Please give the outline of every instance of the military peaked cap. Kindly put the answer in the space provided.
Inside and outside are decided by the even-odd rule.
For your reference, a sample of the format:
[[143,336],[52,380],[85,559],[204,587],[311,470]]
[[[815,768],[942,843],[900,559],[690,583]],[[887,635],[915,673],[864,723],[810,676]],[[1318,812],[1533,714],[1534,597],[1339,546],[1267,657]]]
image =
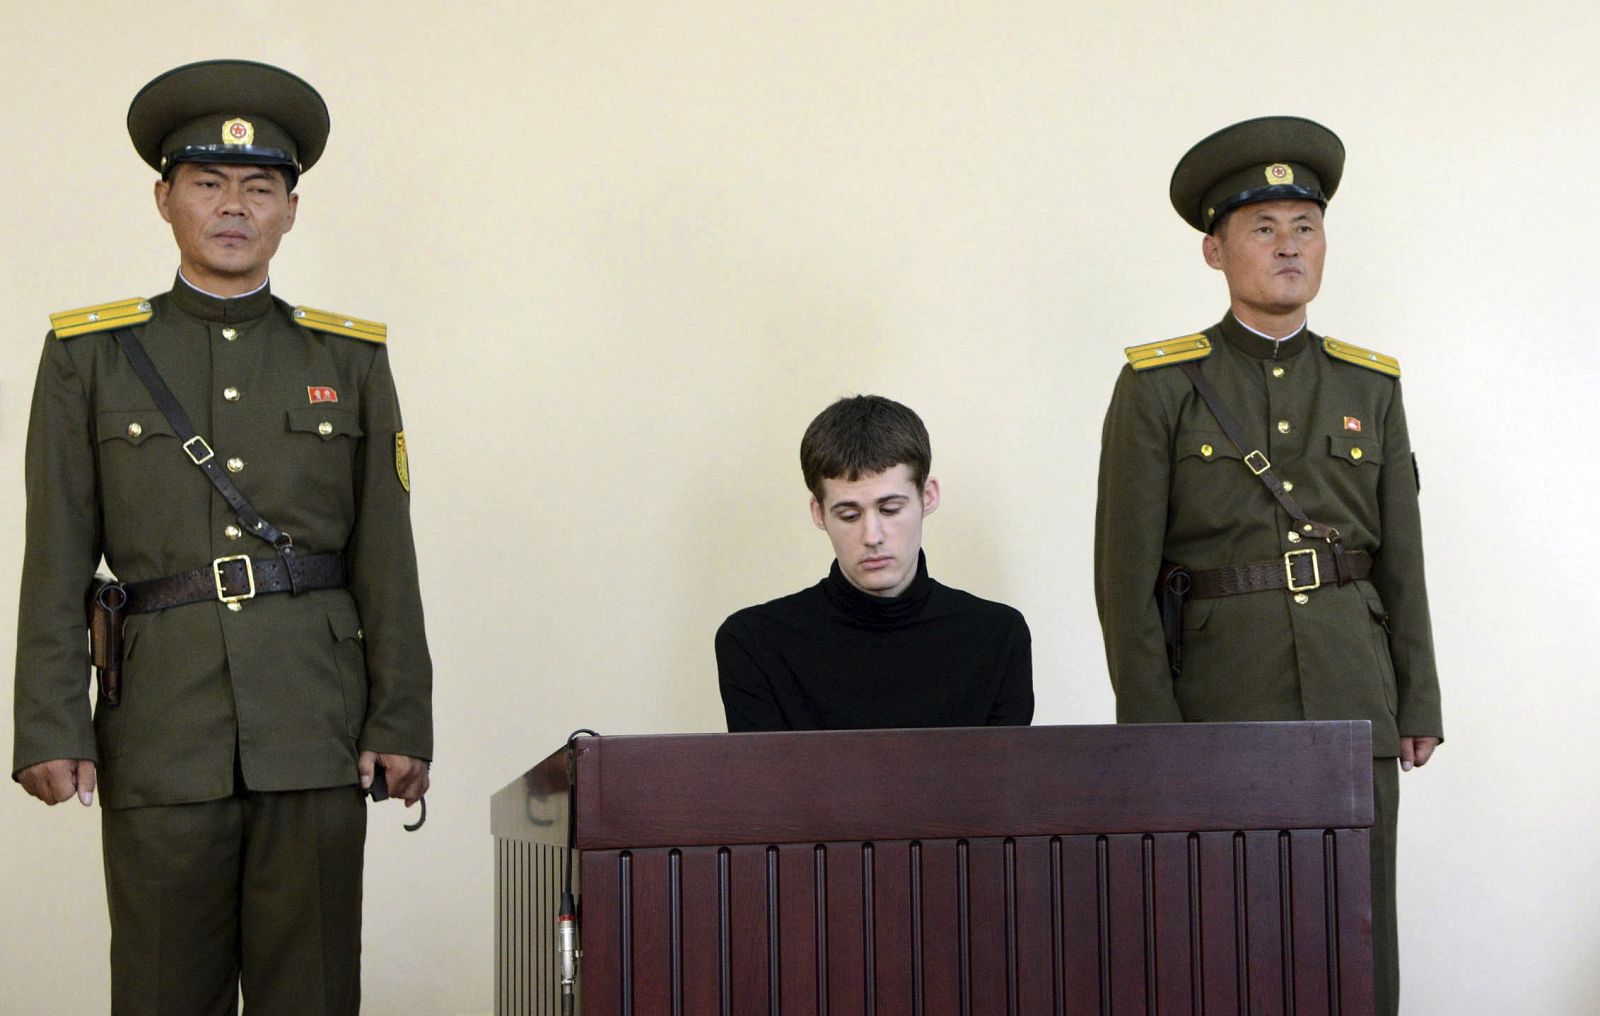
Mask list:
[[213,60],[180,66],[153,79],[134,97],[127,114],[128,132],[141,159],[161,173],[177,162],[278,165],[287,169],[291,190],[300,173],[310,168],[323,152],[330,129],[328,108],[319,93],[304,80],[280,68],[246,60]]
[[1232,210],[1246,204],[1283,199],[1313,200],[1324,207],[1340,183],[1345,156],[1344,144],[1332,131],[1311,120],[1287,115],[1247,120],[1222,129],[1194,145],[1179,162],[1170,181],[1170,198],[1179,215],[1196,229],[1208,233]]

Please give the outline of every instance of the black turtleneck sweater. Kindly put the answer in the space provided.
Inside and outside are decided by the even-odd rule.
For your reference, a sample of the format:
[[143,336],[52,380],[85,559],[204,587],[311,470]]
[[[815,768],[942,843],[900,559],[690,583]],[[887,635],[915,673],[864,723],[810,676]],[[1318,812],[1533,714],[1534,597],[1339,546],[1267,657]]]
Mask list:
[[1023,616],[1014,608],[941,585],[929,577],[925,557],[920,555],[916,575],[907,591],[894,598],[874,597],[851,586],[835,561],[827,578],[806,590],[734,613],[717,630],[715,645],[721,691],[730,732],[755,731],[1006,725],[1028,725],[1033,713],[1030,634]]

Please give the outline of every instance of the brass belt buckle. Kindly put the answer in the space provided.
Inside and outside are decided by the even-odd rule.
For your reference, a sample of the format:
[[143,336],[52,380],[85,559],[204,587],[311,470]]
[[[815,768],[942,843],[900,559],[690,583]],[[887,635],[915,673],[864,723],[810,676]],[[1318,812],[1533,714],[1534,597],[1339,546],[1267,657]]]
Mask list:
[[[1284,557],[1286,584],[1289,591],[1295,593],[1315,590],[1321,586],[1320,565],[1315,547],[1285,552]],[[1294,578],[1294,558],[1308,555],[1311,559],[1312,579],[1309,584],[1297,585]]]
[[1259,476],[1269,468],[1271,464],[1265,455],[1259,450],[1253,450],[1244,456],[1244,462],[1254,475]]
[[[237,602],[254,598],[256,591],[252,559],[246,554],[215,558],[212,564],[213,577],[218,600],[224,604]],[[230,596],[225,593],[223,582],[223,566],[234,561],[243,562],[248,589],[244,594]]]

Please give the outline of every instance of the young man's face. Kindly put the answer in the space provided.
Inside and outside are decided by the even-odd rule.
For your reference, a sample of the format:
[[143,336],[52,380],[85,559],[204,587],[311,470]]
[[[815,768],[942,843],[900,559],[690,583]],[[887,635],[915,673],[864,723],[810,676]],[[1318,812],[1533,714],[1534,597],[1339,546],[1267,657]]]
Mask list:
[[890,469],[853,480],[823,479],[821,498],[813,497],[810,504],[814,524],[827,533],[843,574],[853,586],[872,595],[890,597],[904,593],[916,576],[924,518],[935,510],[939,502],[938,482],[930,477],[919,491],[909,465],[901,464]]
[[185,278],[199,288],[223,296],[249,292],[266,280],[269,264],[284,234],[293,227],[298,195],[289,193],[284,177],[276,168],[264,166],[182,163],[177,166],[170,181],[160,179],[155,186],[155,199],[161,216],[172,226]]
[[1319,291],[1326,249],[1322,209],[1315,202],[1304,200],[1277,200],[1246,205],[1230,213],[1216,234],[1203,238],[1203,253],[1209,266],[1224,272],[1233,304],[1253,312],[1259,318],[1284,318],[1301,312]]

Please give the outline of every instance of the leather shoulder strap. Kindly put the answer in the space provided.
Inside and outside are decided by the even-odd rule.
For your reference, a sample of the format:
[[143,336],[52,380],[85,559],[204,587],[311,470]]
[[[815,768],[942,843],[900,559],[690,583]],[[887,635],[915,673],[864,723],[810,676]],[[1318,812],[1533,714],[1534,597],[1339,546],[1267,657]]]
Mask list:
[[1187,362],[1179,365],[1216,418],[1230,441],[1239,451],[1247,468],[1264,484],[1275,499],[1296,522],[1302,533],[1310,537],[1338,543],[1339,535],[1336,529],[1310,519],[1271,470],[1271,463],[1260,449],[1248,449],[1248,441],[1241,426],[1222,401],[1220,394],[1211,383],[1197,363]]
[[118,328],[113,334],[133,369],[179,437],[182,451],[202,472],[235,512],[245,531],[272,545],[282,557],[289,572],[293,593],[299,594],[304,578],[299,559],[294,553],[292,538],[263,518],[231,481],[216,460],[215,452],[197,432],[186,412],[166,384],[136,336],[128,328]]

